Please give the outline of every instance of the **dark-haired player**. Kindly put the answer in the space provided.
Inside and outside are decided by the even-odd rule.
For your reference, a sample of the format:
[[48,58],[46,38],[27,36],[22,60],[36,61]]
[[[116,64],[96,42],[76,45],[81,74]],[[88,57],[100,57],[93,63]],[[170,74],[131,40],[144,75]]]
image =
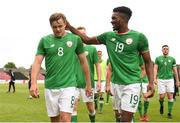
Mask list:
[[176,64],[176,60],[173,57],[169,56],[169,46],[167,45],[163,45],[162,48],[163,55],[159,56],[155,59],[154,72],[154,80],[158,85],[159,100],[160,106],[160,114],[163,114],[164,112],[164,99],[167,92],[168,102],[168,118],[172,119],[172,110],[174,99],[173,101],[174,86],[173,71],[174,73],[177,87],[178,85],[179,87],[179,80],[177,70]]
[[102,44],[106,45],[107,50],[112,67],[112,73],[114,77],[112,79],[112,83],[114,83],[114,87],[115,91],[114,95],[115,97],[115,101],[119,103],[119,109],[117,110],[121,111],[121,121],[124,122],[131,122],[133,117],[133,114],[136,112],[138,105],[140,93],[140,86],[141,82],[140,77],[141,71],[139,65],[139,54],[141,54],[145,62],[146,70],[146,72],[148,76],[149,82],[148,87],[148,91],[150,91],[153,93],[148,97],[152,97],[154,95],[153,74],[153,63],[152,65],[149,49],[148,41],[144,34],[141,33],[130,29],[128,28],[128,24],[130,17],[131,19],[132,12],[128,7],[122,6],[121,7],[117,7],[113,9],[112,18],[111,16],[112,21],[111,21],[113,28],[114,32],[106,32],[98,36],[93,37],[89,37],[81,33],[72,26],[67,22],[67,28],[72,32],[80,36],[85,43],[88,44]]

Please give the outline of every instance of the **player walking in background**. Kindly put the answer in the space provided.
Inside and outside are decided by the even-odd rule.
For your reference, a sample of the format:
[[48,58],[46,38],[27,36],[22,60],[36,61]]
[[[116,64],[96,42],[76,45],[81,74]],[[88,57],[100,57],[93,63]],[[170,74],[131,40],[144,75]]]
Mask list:
[[10,69],[8,73],[10,77],[9,85],[8,90],[9,93],[11,90],[11,85],[13,88],[13,93],[15,93],[15,84],[14,80],[15,82],[15,77],[14,72]]
[[98,50],[97,52],[99,60],[99,62],[101,70],[101,81],[100,90],[97,90],[100,88],[96,86],[97,84],[98,86],[98,78],[96,73],[95,71],[94,78],[95,82],[95,94],[94,99],[95,105],[95,109],[98,110],[98,101],[99,103],[99,113],[102,113],[103,111],[104,99],[105,87],[105,83],[106,67],[106,61],[102,59],[102,51]]
[[32,70],[32,66],[31,64],[29,71],[29,79],[28,83],[29,95],[28,99],[32,99],[32,97],[30,93],[31,83],[31,74]]
[[[90,97],[86,96],[85,91],[85,86],[86,86],[84,74],[82,71],[82,69],[78,60],[77,61],[76,69],[77,75],[77,86],[75,99],[75,103],[74,110],[73,112],[71,121],[73,122],[77,122],[77,114],[78,103],[80,99],[81,96],[83,100],[84,103],[85,101],[87,108],[89,112],[89,118],[91,122],[95,122],[95,116],[96,112],[94,106],[94,73],[95,75],[94,65],[95,65],[97,77],[98,79],[98,83],[96,84],[100,85],[101,77],[101,70],[100,65],[98,59],[97,51],[95,47],[94,46],[86,45],[84,43],[84,52],[86,56],[88,63],[88,64],[90,71],[91,81],[92,89],[92,93]],[[86,29],[83,27],[79,27],[76,29],[82,33],[86,34]]]
[[49,18],[51,29],[52,27],[53,34],[42,37],[40,41],[38,46],[36,55],[35,60],[32,66],[31,82],[31,86],[30,91],[31,95],[36,98],[38,97],[38,88],[37,79],[41,66],[43,59],[45,58],[46,75],[45,80],[45,97],[47,112],[50,118],[51,122],[71,122],[71,115],[73,111],[74,104],[75,98],[76,80],[75,65],[76,63],[75,58],[78,56],[80,63],[85,74],[86,82],[86,92],[87,96],[91,96],[91,89],[89,69],[85,55],[84,56],[83,44],[79,36],[69,33],[65,31],[66,23],[66,17],[61,13],[54,13]]
[[111,19],[112,19],[111,24],[112,22],[114,32],[107,32],[102,34],[98,36],[92,37],[91,38],[81,33],[76,29],[68,23],[67,28],[72,32],[78,35],[82,38],[85,43],[90,44],[102,44],[106,45],[107,50],[112,67],[113,76],[114,76],[112,79],[112,83],[114,83],[115,93],[114,92],[115,100],[120,103],[119,104],[118,110],[121,111],[121,121],[124,122],[131,122],[133,117],[133,114],[136,112],[138,105],[140,93],[141,88],[140,87],[141,82],[140,77],[141,71],[139,65],[139,54],[142,55],[143,59],[144,59],[146,68],[146,72],[148,76],[149,82],[148,87],[148,91],[149,91],[153,92],[148,96],[151,97],[154,95],[153,72],[153,67],[149,51],[148,41],[144,34],[141,33],[133,30],[128,29],[128,24],[130,17],[131,19],[132,12],[128,7],[122,6],[120,7],[114,8],[113,11]]
[[163,114],[164,112],[164,99],[166,94],[167,94],[168,100],[168,118],[172,119],[172,111],[174,99],[173,101],[174,86],[173,73],[174,72],[175,77],[176,81],[176,85],[179,86],[179,80],[177,70],[176,64],[176,60],[173,57],[169,56],[169,46],[167,45],[163,45],[162,47],[162,51],[163,55],[159,56],[155,59],[154,72],[154,80],[156,84],[158,84],[159,101],[160,105],[160,114]]
[[[140,97],[138,108],[139,113],[140,117],[139,120],[142,121],[146,121],[146,122],[150,121],[149,116],[147,115],[149,104],[149,98],[147,98],[147,93],[148,79],[147,77],[145,68],[143,59],[142,58],[141,56],[140,58],[140,65],[142,73],[141,74],[141,83],[142,81],[141,86],[141,92],[142,94]],[[143,102],[142,104],[141,97],[142,95],[143,101]],[[142,112],[142,109],[144,109],[144,112]]]

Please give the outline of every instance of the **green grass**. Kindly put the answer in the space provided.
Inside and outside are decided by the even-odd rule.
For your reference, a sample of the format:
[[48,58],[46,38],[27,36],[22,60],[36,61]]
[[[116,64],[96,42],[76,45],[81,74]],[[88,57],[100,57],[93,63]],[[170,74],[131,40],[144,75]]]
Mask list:
[[[44,86],[43,84],[39,84],[40,90],[40,98],[38,99],[27,99],[28,95],[28,89],[26,84],[22,85],[23,84],[16,84],[16,93],[6,93],[8,88],[8,84],[0,84],[0,122],[49,122],[49,119],[46,112],[44,97]],[[177,97],[177,99],[175,103],[174,102],[173,115],[173,119],[168,119],[167,116],[167,99],[166,97],[165,104],[165,110],[164,115],[161,116],[159,113],[159,103],[157,93],[156,94],[152,99],[151,97],[148,113],[151,119],[151,121],[156,122],[176,122],[180,121],[180,106],[179,101],[180,103],[180,97]],[[103,114],[99,114],[97,111],[96,120],[98,122],[114,122],[114,114],[112,109],[112,105],[111,100],[108,105],[104,105],[104,110]],[[78,110],[78,120],[81,122],[89,122],[89,120],[87,110],[85,104],[82,102],[80,102]],[[135,121],[138,121],[138,113],[136,113],[135,116]]]

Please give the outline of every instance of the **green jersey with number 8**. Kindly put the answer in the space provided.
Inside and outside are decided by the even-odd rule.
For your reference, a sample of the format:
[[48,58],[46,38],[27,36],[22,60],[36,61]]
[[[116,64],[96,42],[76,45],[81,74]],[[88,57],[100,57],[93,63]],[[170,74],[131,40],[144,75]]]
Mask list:
[[75,64],[75,57],[77,57],[76,55],[80,54],[84,52],[83,48],[83,44],[82,41],[79,36],[69,33],[68,33],[63,37],[54,37],[54,35],[48,35],[42,38],[41,39],[39,44],[38,47],[36,55],[43,55],[45,58],[46,75],[45,80],[45,88],[52,89],[57,89],[61,88],[74,87],[78,84],[76,84]]

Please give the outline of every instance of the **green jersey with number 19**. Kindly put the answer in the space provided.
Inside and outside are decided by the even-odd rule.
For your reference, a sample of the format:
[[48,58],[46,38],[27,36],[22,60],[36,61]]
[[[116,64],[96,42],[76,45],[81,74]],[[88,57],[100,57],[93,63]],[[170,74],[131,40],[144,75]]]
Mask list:
[[130,84],[139,83],[141,82],[140,78],[141,72],[139,65],[139,53],[142,52],[147,52],[149,51],[148,44],[148,40],[142,33],[135,31],[132,30],[124,34],[119,34],[115,32],[107,32],[97,36],[97,40],[102,43],[106,45],[107,50],[112,67],[112,71],[114,76],[112,79],[112,81],[113,83],[126,85]]
[[83,48],[83,44],[82,41],[79,36],[69,33],[68,33],[63,37],[54,37],[54,35],[48,35],[44,37],[42,37],[38,46],[37,52],[36,55],[43,55],[45,58],[46,75],[45,80],[45,88],[51,89],[55,89],[71,87],[75,87],[76,85],[75,63],[75,57],[77,57],[76,55],[80,54],[84,52]]

